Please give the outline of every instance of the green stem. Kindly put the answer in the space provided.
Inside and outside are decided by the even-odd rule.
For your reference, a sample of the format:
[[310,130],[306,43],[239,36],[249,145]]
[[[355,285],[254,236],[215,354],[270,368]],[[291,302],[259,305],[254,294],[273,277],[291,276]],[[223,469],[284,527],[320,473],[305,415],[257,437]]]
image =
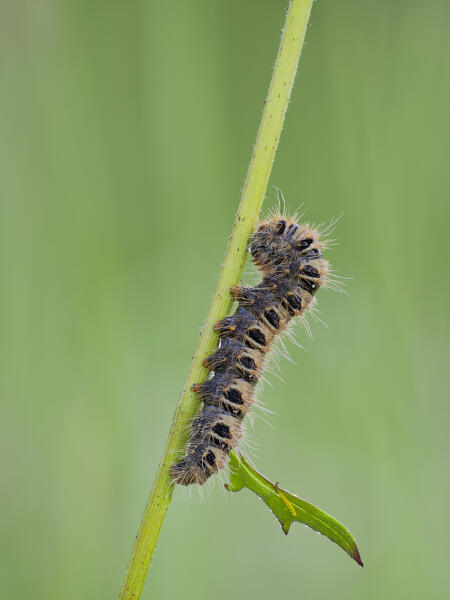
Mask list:
[[205,379],[208,372],[202,365],[202,361],[217,346],[217,336],[213,330],[214,323],[229,313],[232,305],[229,289],[240,280],[246,259],[248,240],[257,222],[266,191],[294,81],[313,0],[290,0],[286,21],[256,141],[231,236],[217,286],[183,390],[176,408],[168,438],[138,533],[120,595],[120,600],[139,599],[173,490],[169,469],[177,452],[185,446],[189,422],[199,409],[199,401],[190,389],[192,385]]

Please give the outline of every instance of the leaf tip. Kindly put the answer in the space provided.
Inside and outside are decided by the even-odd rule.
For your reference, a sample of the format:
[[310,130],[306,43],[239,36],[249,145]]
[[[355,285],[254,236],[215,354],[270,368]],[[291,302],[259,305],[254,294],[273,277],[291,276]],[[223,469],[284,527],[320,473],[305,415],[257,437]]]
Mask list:
[[362,567],[364,567],[364,564],[361,558],[359,551],[357,547],[355,547],[355,549],[351,556],[352,556],[356,563]]
[[284,534],[287,536],[290,530],[291,524],[291,522],[287,521],[282,521],[280,520],[281,527]]

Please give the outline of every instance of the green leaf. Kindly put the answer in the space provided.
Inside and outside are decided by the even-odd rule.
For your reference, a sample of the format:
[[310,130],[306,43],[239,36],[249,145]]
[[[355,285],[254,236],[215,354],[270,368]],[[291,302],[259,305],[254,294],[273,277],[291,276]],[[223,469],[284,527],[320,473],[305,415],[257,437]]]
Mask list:
[[230,452],[230,482],[224,486],[231,492],[237,492],[246,487],[259,496],[271,510],[279,521],[284,532],[287,536],[292,523],[296,521],[302,523],[327,537],[339,546],[361,566],[363,565],[357,545],[351,533],[340,523],[334,518],[308,502],[280,488],[277,483],[273,483],[258,472],[240,455]]

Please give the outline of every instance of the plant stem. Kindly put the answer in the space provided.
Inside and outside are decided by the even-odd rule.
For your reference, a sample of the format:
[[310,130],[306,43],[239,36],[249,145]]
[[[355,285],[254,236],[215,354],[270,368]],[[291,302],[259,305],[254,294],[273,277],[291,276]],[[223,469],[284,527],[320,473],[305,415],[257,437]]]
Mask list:
[[190,389],[193,384],[205,380],[208,372],[202,365],[202,361],[217,346],[217,335],[213,330],[214,323],[229,313],[232,305],[229,288],[240,280],[246,259],[247,242],[257,222],[266,191],[294,81],[313,0],[290,0],[284,29],[255,145],[237,213],[217,286],[183,390],[176,408],[168,438],[138,533],[120,595],[120,600],[139,599],[173,490],[169,469],[177,452],[184,447],[189,423],[199,408],[199,401]]

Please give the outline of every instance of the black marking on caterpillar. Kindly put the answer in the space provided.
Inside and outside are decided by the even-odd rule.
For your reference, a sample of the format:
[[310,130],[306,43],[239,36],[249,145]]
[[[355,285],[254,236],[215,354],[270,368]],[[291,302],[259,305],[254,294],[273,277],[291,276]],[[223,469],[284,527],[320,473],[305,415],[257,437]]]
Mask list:
[[262,374],[265,358],[274,341],[287,326],[293,317],[300,316],[311,306],[315,292],[325,282],[328,271],[328,262],[322,258],[322,251],[326,244],[320,237],[319,231],[307,225],[299,225],[293,217],[277,215],[260,224],[250,239],[250,250],[253,261],[262,272],[263,280],[255,287],[233,286],[231,293],[238,306],[234,314],[217,322],[215,328],[220,338],[220,348],[204,360],[204,366],[214,373],[209,380],[193,386],[193,390],[203,402],[203,408],[193,422],[185,457],[171,467],[171,474],[175,482],[182,485],[204,484],[209,477],[226,466],[228,453],[237,446],[242,435],[242,420],[251,409],[255,399],[255,386]]

